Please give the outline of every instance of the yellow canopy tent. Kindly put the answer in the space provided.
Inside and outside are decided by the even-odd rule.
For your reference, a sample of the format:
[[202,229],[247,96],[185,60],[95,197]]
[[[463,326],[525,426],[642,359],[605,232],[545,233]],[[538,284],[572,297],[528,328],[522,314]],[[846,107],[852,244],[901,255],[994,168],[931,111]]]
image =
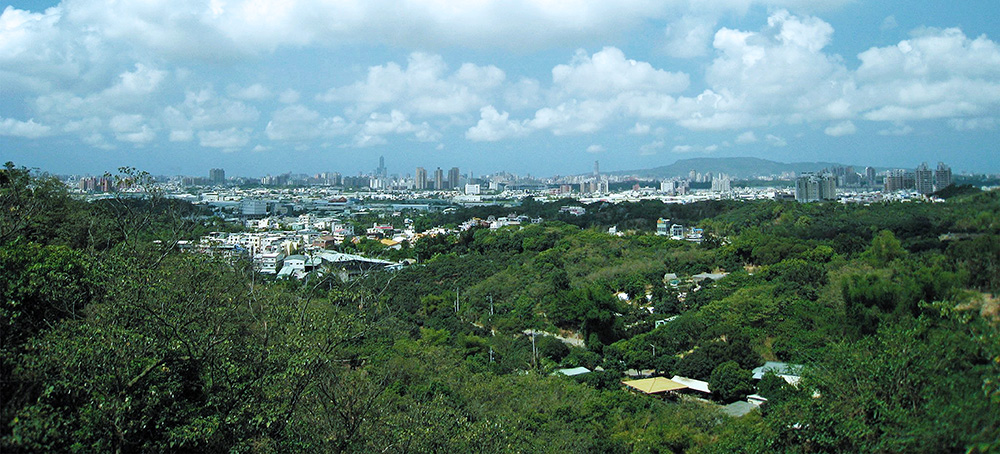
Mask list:
[[664,377],[653,377],[643,379],[626,381],[622,381],[623,384],[645,394],[656,394],[679,389],[687,388],[687,386]]

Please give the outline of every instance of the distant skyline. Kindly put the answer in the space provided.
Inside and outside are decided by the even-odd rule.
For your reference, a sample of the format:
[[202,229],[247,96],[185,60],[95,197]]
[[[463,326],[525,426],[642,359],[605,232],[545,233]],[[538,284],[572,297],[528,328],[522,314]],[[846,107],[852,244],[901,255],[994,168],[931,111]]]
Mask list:
[[929,2],[830,0],[726,0],[510,1],[444,2],[427,0],[343,2],[304,0],[111,2],[95,0],[69,0],[64,2],[12,1],[4,3],[0,23],[0,160],[57,173],[97,174],[128,165],[161,175],[206,175],[210,168],[224,168],[228,176],[337,171],[347,175],[373,171],[383,155],[389,174],[412,175],[416,168],[456,167],[480,175],[502,170],[539,176],[589,173],[598,159],[603,171],[653,168],[691,157],[749,156],[784,162],[820,161],[907,168],[944,161],[956,172],[1000,173],[1000,7],[997,1]]

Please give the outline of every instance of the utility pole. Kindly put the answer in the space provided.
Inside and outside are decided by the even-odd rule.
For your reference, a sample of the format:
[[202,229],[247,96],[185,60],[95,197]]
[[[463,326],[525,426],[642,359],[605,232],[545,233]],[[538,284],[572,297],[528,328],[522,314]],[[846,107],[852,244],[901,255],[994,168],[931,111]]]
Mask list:
[[456,292],[455,309],[455,313],[458,314],[459,312],[459,289],[460,288],[456,287]]
[[532,344],[532,351],[533,357],[532,355],[533,368],[537,369],[537,352],[536,348],[535,339],[536,334],[533,329],[532,332],[532,338],[531,336]]
[[491,316],[494,315],[494,311],[493,300],[492,295],[489,295],[490,307],[490,314]]

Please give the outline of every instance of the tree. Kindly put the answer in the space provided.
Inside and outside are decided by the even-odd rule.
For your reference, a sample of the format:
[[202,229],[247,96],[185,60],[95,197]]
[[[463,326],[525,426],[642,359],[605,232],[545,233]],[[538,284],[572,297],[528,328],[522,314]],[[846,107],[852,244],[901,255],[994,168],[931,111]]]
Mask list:
[[742,368],[734,361],[726,361],[715,368],[711,373],[709,380],[710,388],[713,394],[723,401],[728,403],[743,399],[748,394],[752,392],[753,388],[751,371]]

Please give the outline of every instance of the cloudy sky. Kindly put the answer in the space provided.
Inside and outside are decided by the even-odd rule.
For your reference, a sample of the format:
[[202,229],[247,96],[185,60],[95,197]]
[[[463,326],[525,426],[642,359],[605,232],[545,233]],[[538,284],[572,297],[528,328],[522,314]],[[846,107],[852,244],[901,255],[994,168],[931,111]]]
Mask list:
[[648,168],[692,157],[754,156],[787,162],[819,160],[861,165],[913,167],[923,161],[950,163],[955,171],[1000,172],[1000,4],[995,0],[928,2],[887,0],[66,0],[62,2],[16,1],[4,3],[0,24],[0,160],[59,173],[101,173],[127,164],[158,174],[206,174],[211,167],[224,167],[229,175],[370,171],[384,154],[390,173],[412,174],[414,166],[459,168],[479,175],[500,170],[544,175],[586,173],[597,159],[605,170]]

